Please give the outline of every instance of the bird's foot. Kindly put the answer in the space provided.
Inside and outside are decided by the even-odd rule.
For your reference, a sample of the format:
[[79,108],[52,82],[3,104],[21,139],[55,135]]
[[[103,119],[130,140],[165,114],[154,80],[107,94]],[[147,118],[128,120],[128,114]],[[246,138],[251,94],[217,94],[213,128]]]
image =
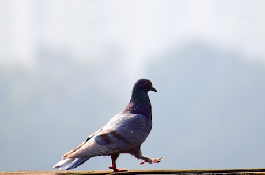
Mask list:
[[109,167],[109,169],[113,169],[115,173],[116,172],[124,172],[128,170],[126,169],[119,169],[115,167],[117,166],[113,166],[113,165]]
[[145,160],[140,163],[142,165],[146,163],[147,162],[150,164],[154,163],[158,163],[163,160],[162,156],[161,158],[150,158],[151,161],[145,161]]

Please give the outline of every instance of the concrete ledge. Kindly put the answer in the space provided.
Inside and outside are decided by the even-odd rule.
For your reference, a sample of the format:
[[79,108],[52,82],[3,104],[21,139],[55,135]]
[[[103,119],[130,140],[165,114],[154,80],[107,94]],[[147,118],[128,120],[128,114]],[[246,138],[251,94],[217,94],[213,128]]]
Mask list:
[[265,174],[265,168],[259,168],[261,169],[255,168],[257,169],[172,169],[152,170],[129,170],[125,172],[120,172],[116,173],[111,170],[93,170],[77,171],[73,170],[67,171],[26,171],[6,172],[0,172],[0,175],[35,175],[33,174],[40,175],[88,175],[113,174],[163,174],[188,174],[192,175],[203,174],[262,174],[260,173]]

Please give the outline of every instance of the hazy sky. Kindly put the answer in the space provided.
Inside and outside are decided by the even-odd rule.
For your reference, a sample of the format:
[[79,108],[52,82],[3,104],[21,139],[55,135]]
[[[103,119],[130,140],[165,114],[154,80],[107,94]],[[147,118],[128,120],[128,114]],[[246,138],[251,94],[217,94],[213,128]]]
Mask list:
[[39,56],[37,50],[40,45],[56,50],[60,50],[69,54],[86,62],[103,60],[109,58],[111,54],[117,54],[128,62],[138,66],[140,71],[144,66],[144,61],[164,52],[171,46],[180,47],[191,40],[198,40],[213,44],[214,46],[235,51],[241,53],[250,59],[265,59],[265,2],[261,0],[252,1],[248,0],[241,1],[217,0],[213,1],[209,0],[198,1],[194,0],[180,1],[171,0],[145,1],[121,1],[117,0],[113,1],[102,1],[40,0],[36,1],[32,0],[13,0],[11,1],[1,1],[0,9],[0,31],[1,43],[0,58],[1,64],[14,64],[19,63],[27,65],[34,65],[37,57]]

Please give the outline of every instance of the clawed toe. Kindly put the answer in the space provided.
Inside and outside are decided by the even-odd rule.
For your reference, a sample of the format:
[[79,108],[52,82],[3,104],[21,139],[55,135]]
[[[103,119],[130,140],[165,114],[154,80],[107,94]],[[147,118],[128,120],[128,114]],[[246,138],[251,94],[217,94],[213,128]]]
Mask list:
[[110,166],[109,169],[113,169],[115,173],[116,172],[124,172],[128,170],[126,169],[119,169],[113,166]]
[[142,165],[146,163],[146,161],[143,161],[139,164]]
[[163,160],[162,156],[161,158],[156,158],[152,159],[153,164],[154,163],[158,163],[162,161]]
[[[162,157],[160,158],[153,158],[149,160],[152,160],[148,163],[150,164],[154,163],[158,163],[162,161],[163,158]],[[141,162],[140,165],[142,165],[146,163],[147,161],[145,161],[145,160]]]

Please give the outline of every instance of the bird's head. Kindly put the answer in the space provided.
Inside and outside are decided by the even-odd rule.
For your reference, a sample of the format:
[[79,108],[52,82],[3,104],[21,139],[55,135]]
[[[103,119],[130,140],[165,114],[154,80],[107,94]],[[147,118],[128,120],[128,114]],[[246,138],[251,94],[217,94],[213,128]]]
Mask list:
[[135,91],[146,91],[144,92],[152,91],[157,92],[157,91],[153,86],[151,81],[147,79],[139,79],[134,85],[133,91],[134,90]]

